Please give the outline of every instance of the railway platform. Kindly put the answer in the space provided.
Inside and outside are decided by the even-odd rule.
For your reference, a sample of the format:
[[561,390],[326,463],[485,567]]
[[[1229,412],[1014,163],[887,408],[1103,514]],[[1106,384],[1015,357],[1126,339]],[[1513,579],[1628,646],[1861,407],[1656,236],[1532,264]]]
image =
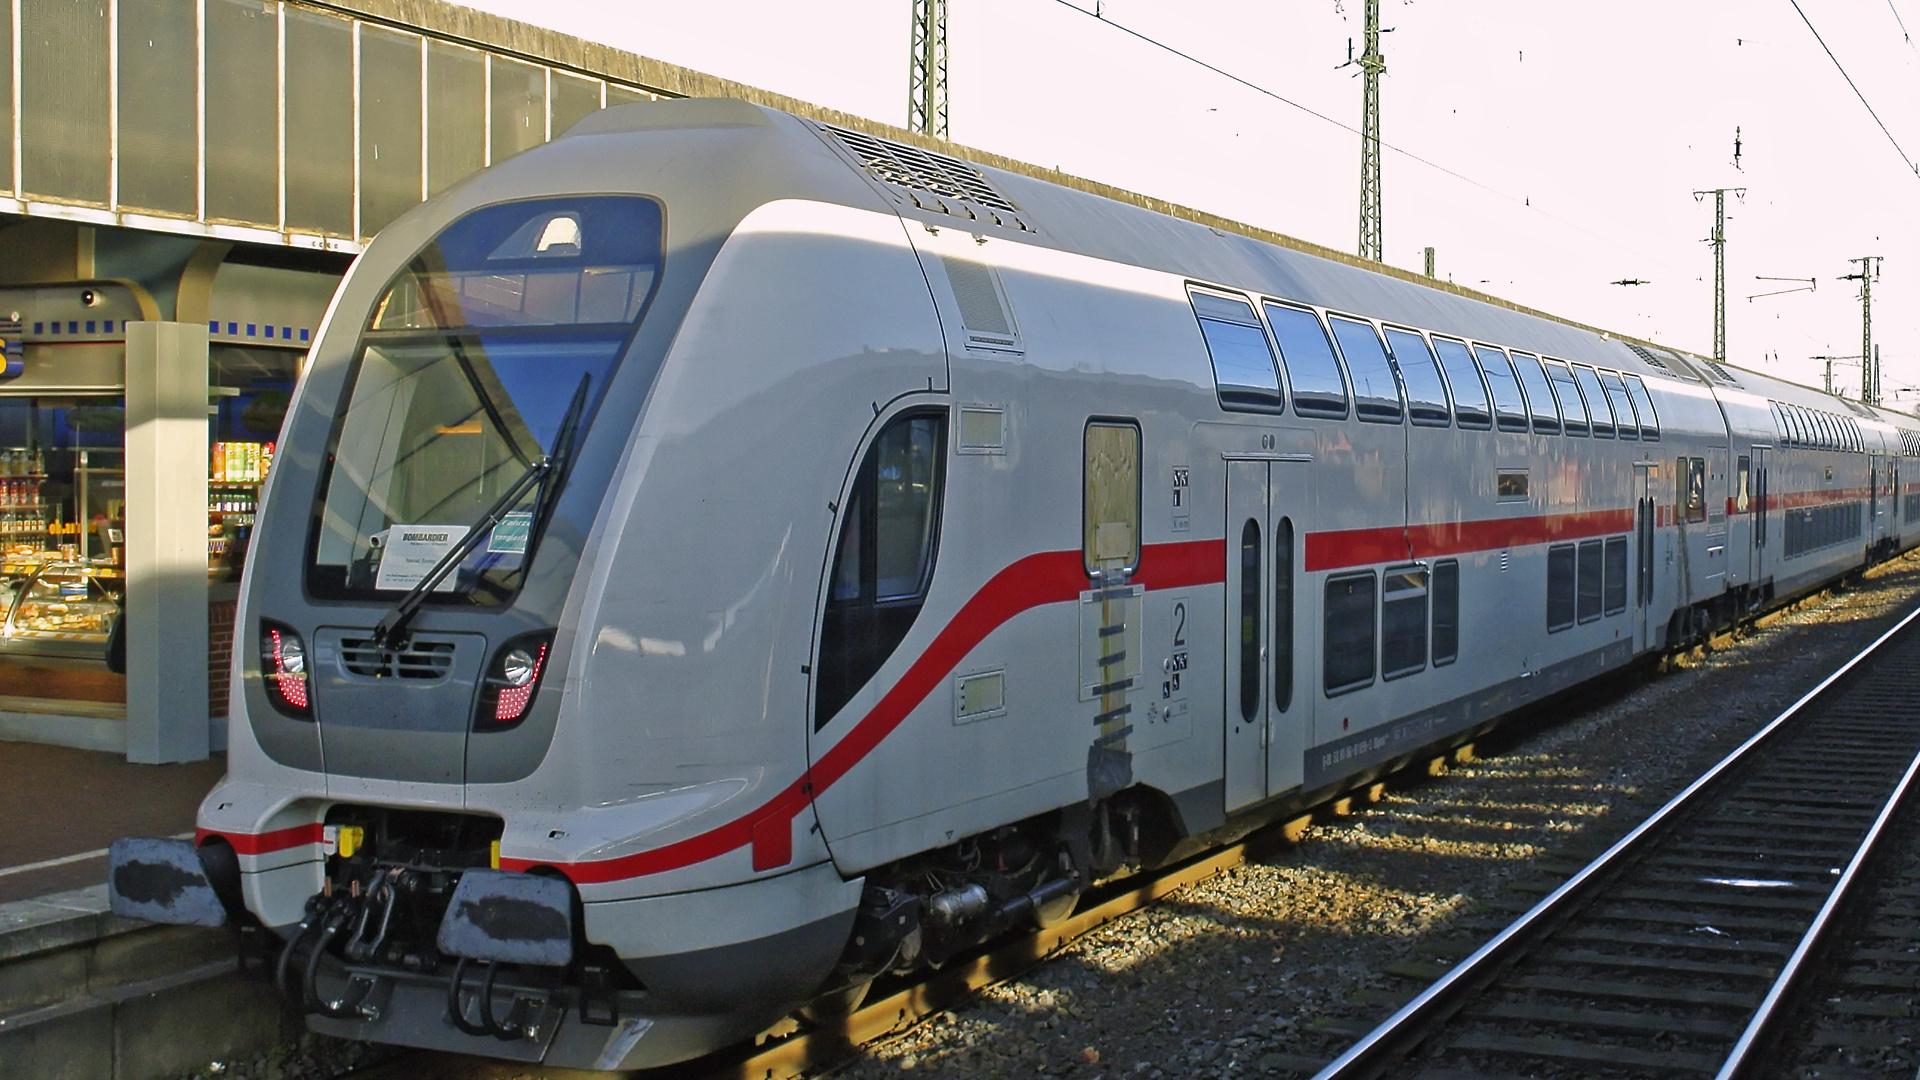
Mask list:
[[[13,824],[0,832],[0,905],[103,883],[108,843],[119,836],[167,836],[192,832],[198,802],[225,771],[223,753],[200,762],[159,766],[130,764],[121,754],[28,742],[0,741],[0,818]],[[0,715],[8,711],[0,700]]]

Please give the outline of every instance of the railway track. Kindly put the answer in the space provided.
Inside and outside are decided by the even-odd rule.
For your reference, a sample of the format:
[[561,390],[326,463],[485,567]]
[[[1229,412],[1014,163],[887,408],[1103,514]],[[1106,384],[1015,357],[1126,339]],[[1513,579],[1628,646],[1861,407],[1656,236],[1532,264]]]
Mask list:
[[[1315,1079],[1514,1077],[1755,1077],[1780,1066],[1783,1034],[1832,1031],[1833,1051],[1896,1035],[1885,1021],[1920,988],[1920,861],[1909,859],[1909,876],[1883,887],[1882,915],[1861,922],[1845,917],[1872,890],[1869,869],[1883,844],[1920,767],[1920,636],[1920,610],[1900,622],[1630,833],[1319,1072]],[[1845,927],[1855,924],[1856,975],[1842,987],[1872,993],[1826,1002],[1832,988],[1814,976]],[[1803,1010],[1828,1003],[1841,1019],[1812,1017]]]

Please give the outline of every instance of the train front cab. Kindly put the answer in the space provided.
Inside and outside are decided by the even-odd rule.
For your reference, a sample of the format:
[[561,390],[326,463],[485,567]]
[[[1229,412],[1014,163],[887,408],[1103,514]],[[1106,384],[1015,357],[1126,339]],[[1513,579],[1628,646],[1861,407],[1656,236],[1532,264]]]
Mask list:
[[[737,101],[608,109],[553,143],[485,172],[383,231],[343,284],[297,397],[243,589],[230,776],[201,806],[201,849],[122,851],[117,902],[146,917],[257,919],[275,933],[277,976],[315,1028],[333,1034],[580,1068],[666,1064],[753,1033],[814,990],[839,958],[860,892],[829,863],[806,793],[806,698],[818,574],[847,462],[910,393],[941,400],[947,375],[938,321],[903,227],[855,173],[837,166],[810,125]],[[137,902],[171,871],[201,880],[197,912]],[[535,913],[534,928],[483,917],[497,908]]]

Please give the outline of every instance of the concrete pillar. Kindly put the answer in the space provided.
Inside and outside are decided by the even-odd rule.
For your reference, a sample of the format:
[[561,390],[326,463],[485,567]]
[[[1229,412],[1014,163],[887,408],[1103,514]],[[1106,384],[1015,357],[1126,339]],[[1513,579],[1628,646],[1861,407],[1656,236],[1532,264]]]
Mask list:
[[208,331],[205,323],[133,322],[126,324],[126,502],[125,521],[128,760],[142,764],[202,760],[209,755],[207,578]]

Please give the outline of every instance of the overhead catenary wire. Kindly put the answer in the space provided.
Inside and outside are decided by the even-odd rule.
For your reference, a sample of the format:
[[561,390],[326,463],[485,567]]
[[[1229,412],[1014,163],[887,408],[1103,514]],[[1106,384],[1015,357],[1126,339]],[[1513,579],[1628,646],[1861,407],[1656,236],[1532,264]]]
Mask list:
[[1916,165],[1881,119],[1867,98],[1811,22],[1797,0],[1788,0],[1808,28],[1872,118],[1916,178],[1920,178],[1920,167]]
[[[1052,1],[1149,45],[1216,74],[1256,93],[1272,99],[1358,137],[1363,133],[1355,127],[1217,66],[1209,62],[1116,21],[1099,10],[1082,7],[1070,0]],[[1567,227],[1663,265],[1672,266],[1667,260],[1620,244],[1617,236],[1591,229],[1532,205],[1529,198],[1514,195],[1381,138],[1380,146],[1410,160]]]

